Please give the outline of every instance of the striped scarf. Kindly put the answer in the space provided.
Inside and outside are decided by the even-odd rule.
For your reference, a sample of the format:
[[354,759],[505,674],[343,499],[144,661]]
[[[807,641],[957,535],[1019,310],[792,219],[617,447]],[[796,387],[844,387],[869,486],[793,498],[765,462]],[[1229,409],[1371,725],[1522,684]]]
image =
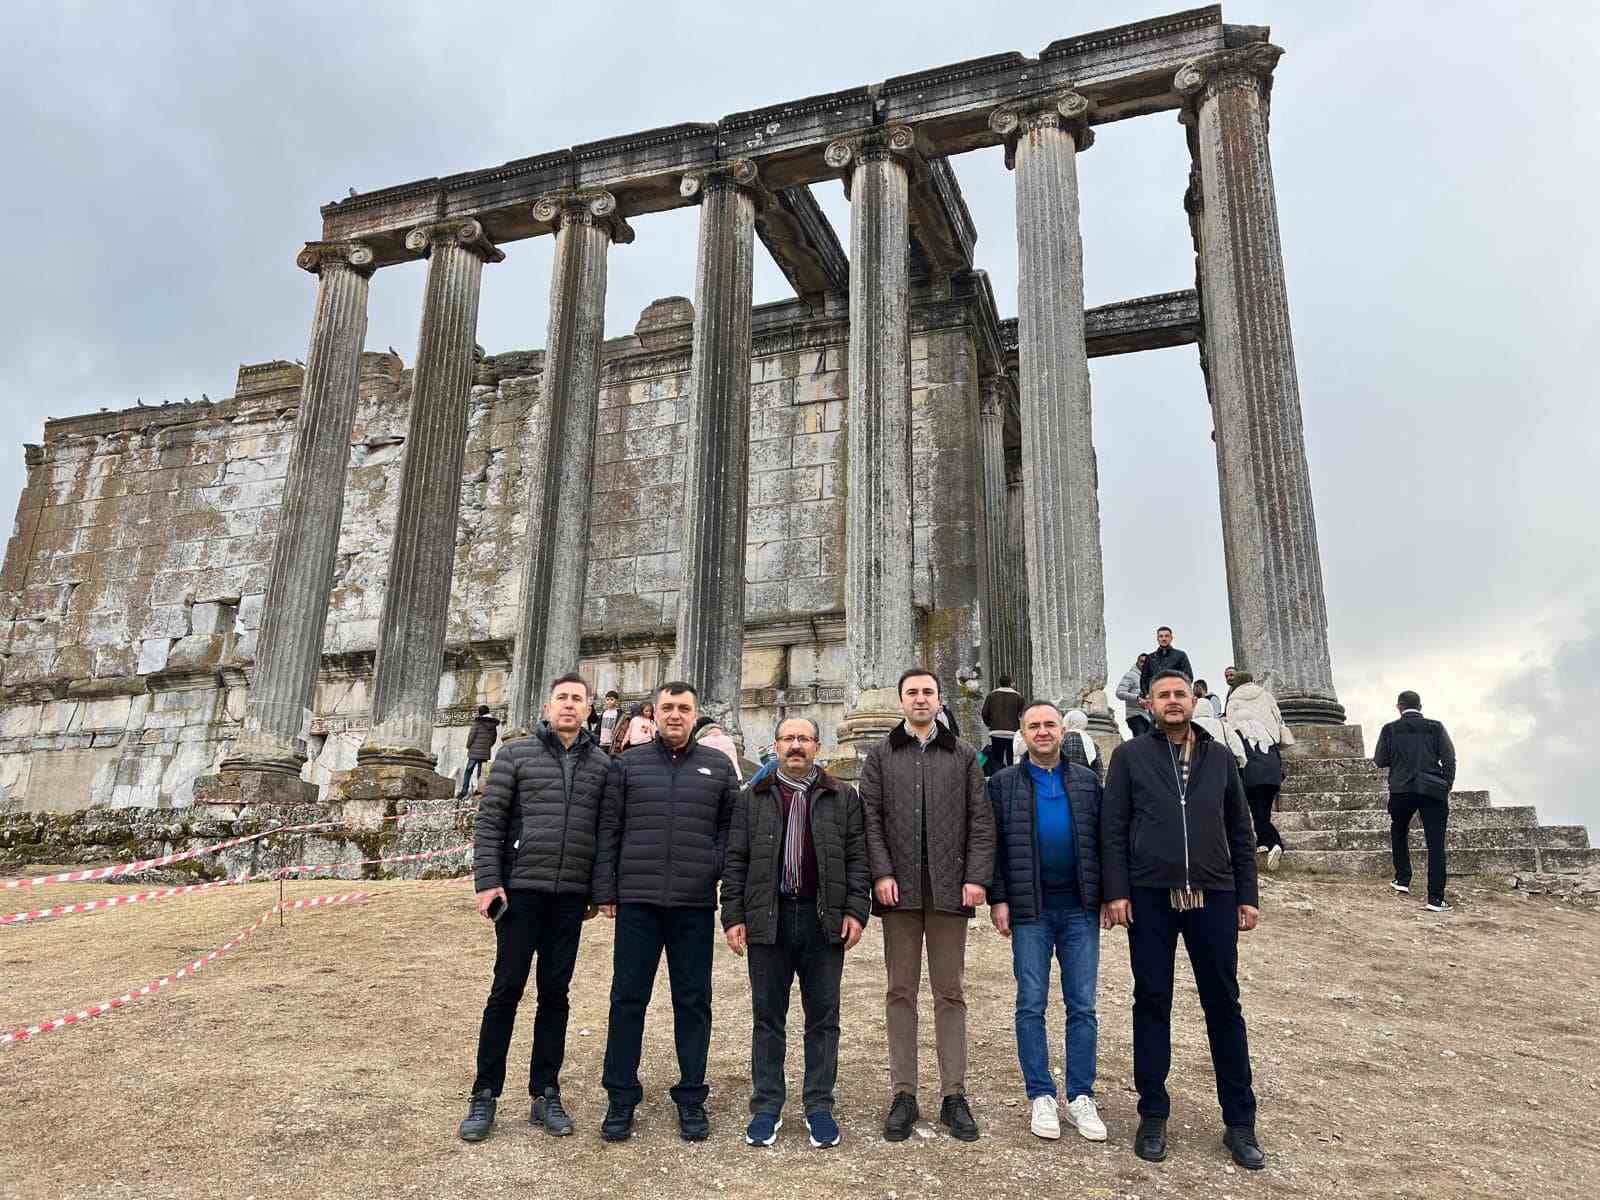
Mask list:
[[802,866],[809,808],[809,793],[819,774],[815,766],[803,780],[795,780],[780,769],[776,772],[778,786],[784,789],[788,797],[781,884],[780,889],[784,894],[798,895],[802,886]]

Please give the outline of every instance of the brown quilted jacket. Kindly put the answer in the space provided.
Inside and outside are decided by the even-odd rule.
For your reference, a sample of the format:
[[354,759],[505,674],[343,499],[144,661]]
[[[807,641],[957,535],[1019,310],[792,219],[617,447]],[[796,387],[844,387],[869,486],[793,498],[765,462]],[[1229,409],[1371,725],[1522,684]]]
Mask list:
[[[971,915],[974,909],[961,903],[964,882],[987,887],[992,878],[995,844],[994,817],[974,750],[940,724],[925,751],[901,723],[867,753],[858,785],[864,809],[869,873],[873,881],[892,875],[898,883],[901,909],[923,908],[921,861],[924,805],[927,809],[928,867],[933,889],[932,908]],[[874,899],[873,912],[881,914],[887,910]]]

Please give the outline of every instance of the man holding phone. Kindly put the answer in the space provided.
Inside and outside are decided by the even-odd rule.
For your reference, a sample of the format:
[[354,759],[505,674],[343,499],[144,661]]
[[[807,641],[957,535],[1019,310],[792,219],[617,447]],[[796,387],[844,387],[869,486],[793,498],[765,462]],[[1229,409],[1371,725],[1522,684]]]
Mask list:
[[504,742],[490,772],[475,821],[474,874],[478,913],[495,922],[496,952],[493,981],[480,1026],[476,1072],[468,1112],[457,1131],[463,1140],[477,1142],[489,1136],[504,1078],[516,1011],[537,955],[537,1000],[530,1071],[531,1123],[558,1137],[573,1133],[573,1122],[562,1106],[559,1087],[569,1009],[568,992],[575,965],[582,923],[595,914],[591,893],[599,816],[610,760],[583,725],[590,706],[589,688],[580,675],[566,674],[553,682],[545,709],[546,722],[533,735]]

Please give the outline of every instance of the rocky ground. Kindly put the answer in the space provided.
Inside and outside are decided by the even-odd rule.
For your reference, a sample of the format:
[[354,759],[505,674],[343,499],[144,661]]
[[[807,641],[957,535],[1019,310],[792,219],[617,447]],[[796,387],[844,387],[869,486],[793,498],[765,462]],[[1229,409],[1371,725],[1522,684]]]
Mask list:
[[[1600,1098],[1600,919],[1591,911],[1490,881],[1463,886],[1454,913],[1433,916],[1377,881],[1281,879],[1266,884],[1263,926],[1244,940],[1241,966],[1269,1168],[1256,1176],[1234,1170],[1223,1151],[1201,1020],[1180,954],[1171,1159],[1155,1167],[1132,1157],[1129,971],[1122,933],[1103,935],[1099,1093],[1112,1140],[1041,1142],[1029,1135],[1011,1028],[1012,980],[1008,945],[983,921],[973,927],[967,970],[973,1058],[969,1090],[984,1137],[966,1146],[932,1130],[895,1147],[876,1137],[886,1100],[881,939],[873,927],[847,965],[839,1113],[846,1140],[836,1151],[811,1150],[796,1109],[771,1150],[743,1146],[750,1019],[743,961],[718,950],[711,1142],[680,1143],[664,1091],[674,1078],[664,979],[652,1010],[640,1131],[631,1144],[603,1146],[597,1136],[611,933],[603,919],[588,926],[575,984],[564,1092],[580,1131],[561,1141],[528,1126],[517,1066],[493,1138],[474,1147],[457,1140],[493,942],[461,885],[375,884],[381,897],[357,907],[292,912],[198,974],[113,1014],[0,1050],[0,1102],[9,1132],[0,1141],[0,1196],[630,1197],[655,1196],[1048,1197],[1594,1197],[1600,1158],[1592,1117]],[[271,905],[277,889],[263,885],[0,929],[0,1030],[116,995],[223,943]],[[50,904],[137,890],[80,884],[39,890]],[[930,1044],[923,1061],[923,1109],[938,1107]],[[291,883],[289,897],[345,890],[325,880]],[[526,1061],[532,1016],[526,1008],[512,1058]],[[33,906],[25,890],[5,893],[7,910]],[[791,1033],[791,1076],[798,1091],[798,1032]],[[1052,1015],[1053,1045],[1060,1048],[1060,1011]]]

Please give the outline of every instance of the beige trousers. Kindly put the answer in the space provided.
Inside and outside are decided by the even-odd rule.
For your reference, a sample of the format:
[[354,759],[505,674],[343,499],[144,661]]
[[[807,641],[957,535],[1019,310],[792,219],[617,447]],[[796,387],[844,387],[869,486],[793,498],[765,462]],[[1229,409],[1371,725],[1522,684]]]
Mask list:
[[886,1020],[892,1097],[903,1092],[916,1095],[918,1074],[918,1000],[921,984],[923,948],[926,944],[929,980],[934,1002],[935,1034],[941,1096],[963,1095],[967,1065],[966,1006],[963,989],[964,960],[969,918],[964,915],[924,910],[892,911],[881,916],[887,977]]

